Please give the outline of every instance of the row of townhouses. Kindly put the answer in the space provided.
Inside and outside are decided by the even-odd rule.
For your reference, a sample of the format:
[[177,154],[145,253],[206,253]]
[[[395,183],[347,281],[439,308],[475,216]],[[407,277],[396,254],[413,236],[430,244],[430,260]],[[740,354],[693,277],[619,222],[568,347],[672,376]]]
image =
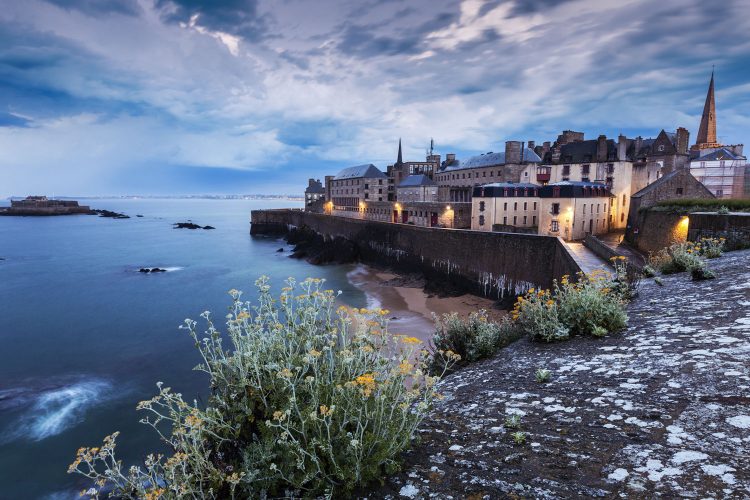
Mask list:
[[748,168],[742,145],[723,145],[717,142],[714,83],[712,74],[696,142],[689,147],[689,131],[681,127],[673,132],[662,131],[654,138],[628,138],[620,134],[615,140],[600,134],[596,139],[585,139],[583,132],[564,130],[554,142],[506,141],[502,152],[489,152],[461,160],[451,152],[443,158],[431,148],[423,161],[403,161],[400,139],[396,161],[383,171],[371,164],[349,167],[332,176],[326,176],[324,181],[310,179],[306,194],[306,209],[332,215],[423,226],[490,231],[522,232],[559,236],[567,240],[583,239],[586,234],[599,234],[633,227],[637,220],[634,212],[657,193],[664,198],[699,197],[735,198],[750,195]]

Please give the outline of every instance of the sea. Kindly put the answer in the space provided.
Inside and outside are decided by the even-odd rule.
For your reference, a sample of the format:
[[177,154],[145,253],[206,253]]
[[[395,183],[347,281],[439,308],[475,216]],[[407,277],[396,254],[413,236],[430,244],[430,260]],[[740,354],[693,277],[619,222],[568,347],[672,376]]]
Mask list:
[[[51,217],[0,217],[0,464],[0,499],[71,499],[90,484],[84,478],[66,472],[80,446],[99,446],[104,436],[120,430],[118,453],[126,466],[143,459],[148,452],[161,450],[158,438],[150,428],[140,423],[136,403],[156,395],[159,380],[188,400],[206,401],[207,375],[192,370],[200,358],[186,332],[178,328],[187,317],[200,321],[199,314],[208,310],[221,326],[231,303],[229,289],[243,290],[248,301],[257,297],[254,282],[260,275],[267,275],[277,290],[284,286],[284,279],[325,278],[327,288],[342,292],[340,300],[354,307],[367,307],[369,297],[348,278],[357,268],[348,265],[316,266],[289,257],[290,249],[281,239],[249,236],[250,211],[263,208],[301,207],[301,202],[274,200],[161,199],[93,199],[82,203],[130,215],[129,220],[83,215]],[[216,227],[212,230],[173,229],[173,223],[188,221]],[[154,274],[139,273],[141,267],[159,267],[168,271]]]

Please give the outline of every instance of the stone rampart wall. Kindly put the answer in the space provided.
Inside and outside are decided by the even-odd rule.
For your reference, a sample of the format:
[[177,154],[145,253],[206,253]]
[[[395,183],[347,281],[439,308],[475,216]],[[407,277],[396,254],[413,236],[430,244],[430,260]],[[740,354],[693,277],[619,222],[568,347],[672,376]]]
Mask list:
[[546,236],[432,228],[338,217],[292,210],[266,210],[251,212],[251,234],[283,233],[293,229],[308,229],[329,240],[341,238],[355,243],[359,259],[364,262],[382,263],[407,272],[420,272],[429,278],[446,278],[466,291],[490,297],[501,298],[510,294],[520,294],[533,287],[550,288],[553,279],[559,279],[565,274],[574,275],[581,270],[558,238]]

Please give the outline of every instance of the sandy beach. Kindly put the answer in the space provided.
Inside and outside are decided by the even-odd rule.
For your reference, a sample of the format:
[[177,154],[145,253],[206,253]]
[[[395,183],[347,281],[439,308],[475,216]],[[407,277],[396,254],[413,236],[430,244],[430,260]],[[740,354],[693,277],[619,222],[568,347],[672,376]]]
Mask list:
[[455,297],[438,297],[425,293],[422,280],[417,277],[402,276],[363,265],[359,266],[348,274],[349,281],[366,294],[369,308],[382,308],[390,311],[390,331],[396,334],[404,333],[421,339],[426,342],[431,339],[434,331],[433,313],[439,315],[452,312],[465,316],[481,309],[486,309],[492,318],[500,319],[506,312],[497,308],[492,300],[468,294]]

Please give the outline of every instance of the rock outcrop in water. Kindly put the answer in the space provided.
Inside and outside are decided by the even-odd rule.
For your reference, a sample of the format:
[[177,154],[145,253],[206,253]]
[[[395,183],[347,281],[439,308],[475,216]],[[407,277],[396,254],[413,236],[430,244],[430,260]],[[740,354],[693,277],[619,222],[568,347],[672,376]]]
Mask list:
[[[501,351],[500,355],[457,372],[440,383],[445,397],[421,427],[422,444],[408,454],[402,472],[369,497],[454,498],[677,498],[746,498],[750,487],[750,363],[750,251],[738,251],[708,262],[717,274],[716,280],[696,282],[686,273],[663,277],[663,288],[646,279],[639,296],[629,307],[630,324],[626,332],[601,339],[579,337],[565,343],[539,344],[523,340]],[[525,433],[526,443],[517,446],[503,423],[509,415],[521,416],[520,431]],[[535,382],[535,371],[541,367],[552,371],[552,380],[543,385]]]
[[216,228],[210,225],[202,226],[194,223],[190,221],[185,222],[179,222],[173,224],[173,228],[178,229],[189,229],[193,230],[197,229],[212,230]]
[[129,219],[131,217],[125,214],[103,209],[96,209],[91,211],[103,218],[125,219]]

